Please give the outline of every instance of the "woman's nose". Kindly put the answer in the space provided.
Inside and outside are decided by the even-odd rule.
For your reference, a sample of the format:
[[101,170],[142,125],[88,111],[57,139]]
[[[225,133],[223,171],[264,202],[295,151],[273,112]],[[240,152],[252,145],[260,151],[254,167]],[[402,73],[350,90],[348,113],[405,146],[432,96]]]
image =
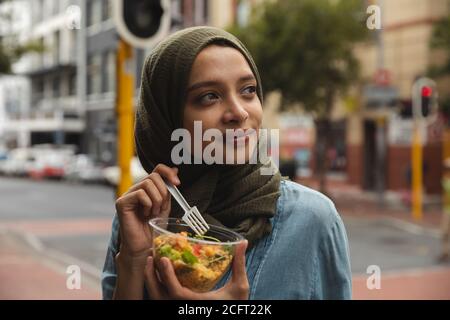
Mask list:
[[245,108],[244,108],[242,104],[237,101],[231,101],[227,104],[227,108],[224,115],[224,122],[226,123],[231,122],[235,122],[239,123],[243,122],[248,119],[249,115]]

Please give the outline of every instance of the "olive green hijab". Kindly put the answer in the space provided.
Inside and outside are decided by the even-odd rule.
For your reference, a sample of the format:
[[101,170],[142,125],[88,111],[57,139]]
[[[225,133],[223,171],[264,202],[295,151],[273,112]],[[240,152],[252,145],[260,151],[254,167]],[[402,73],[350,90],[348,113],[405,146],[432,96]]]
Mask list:
[[[207,46],[219,42],[228,45],[240,51],[246,59],[254,74],[257,81],[257,94],[262,104],[263,99],[261,83],[257,68],[249,52],[237,38],[221,29],[210,27],[193,27],[176,32],[156,46],[145,62],[142,74],[140,97],[136,112],[135,135],[137,154],[146,171],[150,173],[157,164],[162,163],[172,167],[171,150],[179,141],[171,141],[172,130],[182,128],[186,91],[191,68],[198,53]],[[270,158],[265,163],[233,165],[217,164],[210,165],[202,164],[184,164],[178,165],[181,184],[179,188],[191,206],[196,206],[210,224],[223,225],[236,231],[244,236],[251,246],[259,239],[271,231],[270,219],[276,213],[276,203],[280,193],[280,174]],[[184,212],[173,199],[171,216],[180,217]],[[272,175],[263,175],[260,171],[263,166],[275,168],[276,173]]]

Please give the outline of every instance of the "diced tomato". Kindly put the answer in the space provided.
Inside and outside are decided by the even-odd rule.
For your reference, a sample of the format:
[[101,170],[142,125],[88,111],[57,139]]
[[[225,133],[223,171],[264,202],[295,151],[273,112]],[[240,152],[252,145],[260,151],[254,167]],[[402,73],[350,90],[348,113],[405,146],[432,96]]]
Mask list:
[[199,244],[195,244],[193,247],[193,251],[194,255],[199,256],[200,254],[200,249],[203,247]]

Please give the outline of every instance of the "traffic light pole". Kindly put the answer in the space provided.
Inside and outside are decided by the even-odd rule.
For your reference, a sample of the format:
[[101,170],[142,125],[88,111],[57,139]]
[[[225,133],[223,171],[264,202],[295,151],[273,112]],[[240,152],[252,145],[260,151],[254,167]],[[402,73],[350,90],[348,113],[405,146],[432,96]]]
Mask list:
[[423,192],[422,187],[422,179],[423,181],[422,172],[423,164],[422,143],[421,134],[422,128],[421,124],[422,120],[418,119],[414,119],[412,150],[412,212],[413,219],[417,221],[421,220],[423,215],[422,210],[422,205],[423,201],[422,196]]
[[118,120],[118,140],[117,153],[120,172],[120,176],[116,196],[119,197],[128,190],[132,183],[131,167],[130,167],[132,158],[134,155],[134,139],[133,135],[134,117],[133,103],[134,89],[133,58],[133,48],[120,38],[118,45],[117,56],[117,90],[116,109]]
[[[433,95],[436,96],[436,83],[431,79],[423,77],[415,81],[413,85],[412,92],[413,122],[414,120],[413,129],[413,134],[411,159],[412,166],[411,170],[412,178],[412,216],[414,220],[418,221],[422,219],[423,213],[423,148],[422,133],[427,120],[423,115],[422,108],[423,110],[422,99],[422,88],[426,86],[432,87]],[[433,116],[434,112],[430,112]]]

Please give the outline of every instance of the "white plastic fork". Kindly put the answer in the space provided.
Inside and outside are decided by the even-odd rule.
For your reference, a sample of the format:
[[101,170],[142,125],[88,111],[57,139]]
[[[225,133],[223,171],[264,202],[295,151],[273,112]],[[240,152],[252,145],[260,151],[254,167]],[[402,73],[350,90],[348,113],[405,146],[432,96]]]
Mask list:
[[209,226],[200,213],[196,206],[190,207],[189,205],[176,186],[165,180],[164,181],[168,189],[171,194],[176,200],[180,206],[184,211],[184,216],[183,214],[182,219],[197,235],[201,236],[209,230]]

